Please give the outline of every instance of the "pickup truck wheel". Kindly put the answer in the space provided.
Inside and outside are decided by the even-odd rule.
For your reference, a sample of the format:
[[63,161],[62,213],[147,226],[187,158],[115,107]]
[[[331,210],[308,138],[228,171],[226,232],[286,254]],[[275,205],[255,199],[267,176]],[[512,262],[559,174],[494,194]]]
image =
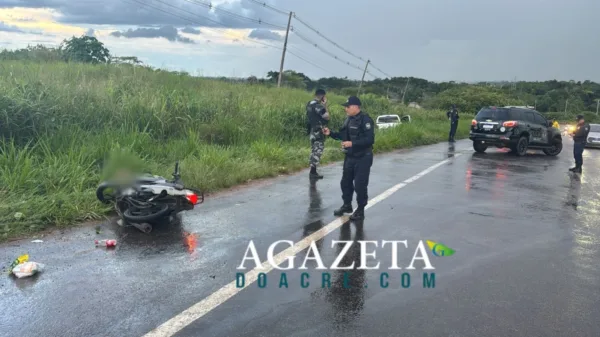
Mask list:
[[519,156],[525,156],[527,152],[528,146],[528,138],[524,136],[521,136],[516,145],[516,149],[515,153]]
[[473,147],[476,152],[483,153],[485,152],[488,146],[480,143],[478,142],[473,142]]
[[543,152],[547,155],[551,156],[555,156],[559,154],[562,150],[563,146],[561,141],[556,141],[553,143],[553,147],[549,149],[543,149]]

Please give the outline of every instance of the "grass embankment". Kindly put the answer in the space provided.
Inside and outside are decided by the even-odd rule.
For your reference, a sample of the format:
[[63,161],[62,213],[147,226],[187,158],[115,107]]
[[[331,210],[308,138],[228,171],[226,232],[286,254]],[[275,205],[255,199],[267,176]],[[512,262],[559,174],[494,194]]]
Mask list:
[[[139,170],[145,170],[170,178],[176,159],[181,161],[182,178],[186,184],[212,192],[254,179],[290,172],[307,167],[310,150],[308,138],[305,134],[305,105],[312,95],[299,90],[268,88],[257,85],[240,85],[130,67],[4,62],[0,67],[0,223],[0,241],[49,228],[67,226],[88,220],[100,218],[112,210],[96,200],[95,189],[101,179],[111,172],[109,162]],[[373,116],[390,113],[411,114],[413,121],[394,130],[377,131],[375,151],[380,152],[447,140],[448,124],[443,111],[412,110],[390,105],[387,100],[364,95],[364,110]],[[345,117],[341,104],[346,97],[329,96],[333,129],[338,128]],[[328,139],[323,163],[343,159],[338,142]],[[467,134],[471,116],[464,115],[456,138],[464,138]]]

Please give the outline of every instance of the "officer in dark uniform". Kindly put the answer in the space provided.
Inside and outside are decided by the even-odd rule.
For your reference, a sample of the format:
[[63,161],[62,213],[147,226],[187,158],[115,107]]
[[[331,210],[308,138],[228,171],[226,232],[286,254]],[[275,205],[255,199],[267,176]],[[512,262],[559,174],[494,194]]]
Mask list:
[[450,122],[450,129],[448,141],[451,142],[455,142],[454,138],[457,128],[459,118],[458,111],[455,105],[453,104],[451,108],[447,113],[447,117],[449,118]]
[[571,171],[577,173],[582,173],[583,158],[582,156],[585,146],[587,142],[587,138],[590,131],[590,125],[584,121],[584,115],[577,115],[577,125],[575,130],[573,134],[574,148],[573,150],[574,154],[575,163],[575,167],[568,169]]
[[334,211],[334,215],[339,216],[353,211],[352,204],[353,194],[356,190],[358,207],[355,212],[351,215],[350,219],[355,220],[360,220],[364,219],[364,209],[368,201],[368,186],[370,171],[373,161],[373,145],[375,140],[374,131],[374,124],[372,118],[367,114],[361,110],[361,102],[358,97],[352,96],[343,104],[348,116],[339,132],[333,132],[326,128],[324,130],[324,135],[329,135],[334,139],[342,141],[342,147],[345,154],[341,183],[343,206]]
[[329,115],[326,106],[326,94],[324,90],[318,89],[315,94],[315,98],[306,105],[306,110],[308,122],[308,128],[311,144],[311,154],[309,160],[311,168],[309,175],[310,178],[322,179],[324,177],[316,172],[316,168],[320,165],[320,160],[324,150],[325,137],[323,133],[323,127],[327,125],[329,120]]

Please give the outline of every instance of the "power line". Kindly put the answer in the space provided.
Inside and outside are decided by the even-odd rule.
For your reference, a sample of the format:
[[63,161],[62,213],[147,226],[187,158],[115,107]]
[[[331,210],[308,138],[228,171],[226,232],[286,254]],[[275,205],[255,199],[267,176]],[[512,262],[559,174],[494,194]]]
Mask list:
[[[141,5],[153,8],[161,12],[178,17],[196,24],[201,25],[199,22],[179,15],[148,4],[141,2],[138,0],[122,0],[125,1],[133,1]],[[330,74],[334,74],[329,71],[310,61],[290,51],[287,51],[291,54],[297,58],[322,70]],[[262,45],[280,50],[284,48],[269,44],[247,39],[242,37],[242,39],[255,43]],[[179,10],[190,14],[197,15],[188,11],[169,4],[163,2],[159,0],[154,0],[159,2]],[[220,23],[205,17],[199,16],[214,22],[222,26],[227,27]],[[203,29],[211,31],[210,29],[205,28]]]
[[[335,75],[329,71],[302,57],[290,51],[290,53],[299,59],[312,65],[330,74]],[[221,10],[241,19],[245,19],[260,23],[262,21],[236,14],[226,10]],[[208,8],[212,8],[219,9],[218,7],[214,7],[210,4],[203,3],[199,1],[185,0],[186,1],[194,4],[207,6]],[[171,7],[193,14],[187,11],[159,0],[155,0]],[[249,41],[257,43],[264,45],[281,50],[283,48],[279,47],[273,46],[269,44],[260,43],[256,41],[249,40]],[[279,26],[266,22],[262,22],[262,23],[277,27],[279,28],[286,29],[286,27]],[[216,21],[212,20],[211,21],[224,27],[224,25]],[[333,57],[337,58],[334,54]],[[138,2],[137,0],[133,0],[134,1]]]
[[329,52],[318,45],[312,41],[302,35],[302,34],[298,33],[296,29],[291,29],[293,33],[301,39],[308,43],[312,45],[326,54],[339,61],[352,67],[362,71],[363,69],[360,67],[347,61],[345,61],[340,58],[334,54]]
[[301,57],[298,55],[294,53],[288,49],[287,52],[288,52],[301,60],[302,60],[324,71],[330,74],[335,76],[335,74],[328,70],[312,62],[305,59],[306,58]]
[[384,72],[375,66],[371,63],[372,67],[379,71],[379,72],[383,74],[389,78],[393,78],[394,77]]
[[206,3],[201,1],[195,0],[183,0],[189,3],[201,6],[228,14],[229,15],[237,18],[246,20],[260,24],[266,25],[285,30],[286,27],[279,25],[273,24],[266,21],[260,19],[256,19],[241,15],[221,8],[217,6],[214,6],[210,3]]
[[[364,58],[358,56],[346,49],[342,47],[334,41],[330,39],[325,36],[317,29],[313,27],[304,21],[300,18],[293,12],[293,17],[299,22],[323,38],[348,54],[364,62],[366,62]],[[285,11],[255,0],[248,0],[269,9],[281,14],[288,15],[290,11]],[[394,77],[383,71],[377,67],[370,61],[370,65],[375,69],[389,78],[393,78]]]
[[[129,0],[135,2],[141,5],[153,8],[166,14],[172,15],[178,17],[196,24],[202,26],[202,23],[199,22],[162,9],[154,6],[152,6],[147,3],[142,2],[139,0]],[[181,11],[189,14],[194,16],[198,16],[203,18],[216,24],[224,27],[229,28],[219,22],[203,16],[194,13],[170,4],[164,2],[160,0],[153,0],[165,5]],[[250,42],[277,49],[281,49],[281,48],[269,44],[247,39],[242,36],[242,39]],[[207,28],[203,28],[204,30],[213,31],[213,30]]]
[[[354,54],[348,50],[342,47],[338,44],[332,40],[326,37],[318,30],[302,20],[295,14],[294,13],[294,18],[305,26],[313,31],[324,39],[331,43],[348,54],[364,62],[366,62],[364,58],[361,57]],[[382,71],[371,63],[370,61],[370,65],[377,70],[383,74],[391,78],[393,77]]]
[[278,9],[272,6],[266,4],[266,2],[261,2],[254,0],[248,0],[271,10],[287,16],[288,14],[289,16],[290,11],[286,11]]
[[326,37],[317,30],[302,20],[295,14],[293,14],[293,16],[296,20],[315,32],[315,33],[334,45],[347,53],[352,56],[364,62],[367,62],[361,57],[357,56],[351,52],[344,48],[339,45],[330,39]]

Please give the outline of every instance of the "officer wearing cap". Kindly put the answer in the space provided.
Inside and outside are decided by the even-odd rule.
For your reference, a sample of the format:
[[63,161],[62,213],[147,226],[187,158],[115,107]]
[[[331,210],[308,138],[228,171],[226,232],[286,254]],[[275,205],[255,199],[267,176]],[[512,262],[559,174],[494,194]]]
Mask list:
[[315,93],[315,98],[306,105],[306,110],[308,121],[308,131],[310,136],[311,146],[311,154],[309,160],[311,169],[309,175],[310,178],[320,179],[324,177],[316,172],[316,167],[320,164],[320,160],[324,150],[325,137],[323,133],[323,127],[327,125],[329,120],[329,115],[325,104],[327,103],[325,90],[319,89]]
[[582,156],[585,146],[587,142],[587,138],[590,131],[590,124],[586,123],[583,115],[577,115],[577,125],[575,131],[573,132],[574,150],[573,148],[575,163],[575,167],[568,169],[571,171],[577,173],[582,173],[583,158]]
[[364,219],[364,209],[367,204],[368,198],[368,186],[370,171],[373,161],[373,145],[375,140],[374,131],[374,124],[372,118],[367,114],[361,110],[361,102],[358,97],[351,96],[343,105],[348,116],[344,122],[342,128],[337,132],[330,131],[328,128],[324,128],[324,134],[331,136],[331,138],[342,141],[341,145],[345,153],[341,183],[342,195],[343,203],[342,207],[334,211],[334,215],[340,216],[344,213],[353,213],[352,203],[353,195],[356,190],[358,208],[351,216],[350,219],[355,220],[360,220]]

